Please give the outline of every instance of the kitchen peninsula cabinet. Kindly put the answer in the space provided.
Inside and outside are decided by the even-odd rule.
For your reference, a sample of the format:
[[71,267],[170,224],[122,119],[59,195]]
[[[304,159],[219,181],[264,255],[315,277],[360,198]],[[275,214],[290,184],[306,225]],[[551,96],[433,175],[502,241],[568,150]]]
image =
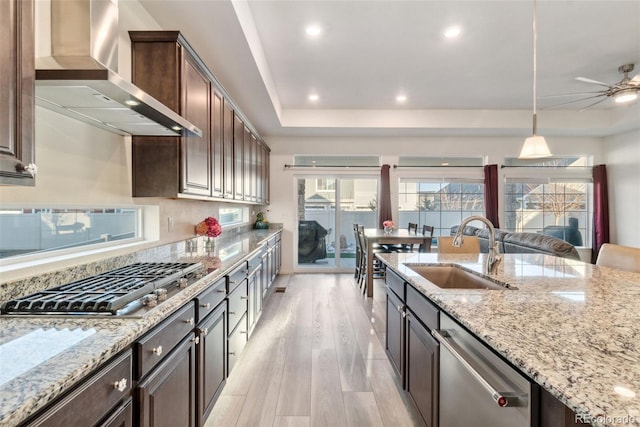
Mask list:
[[34,45],[34,13],[32,0],[2,0],[0,4],[0,26],[4,35],[0,38],[0,184],[35,186],[34,170],[30,167],[35,160],[34,121],[35,62]]
[[130,31],[132,45],[132,82],[187,119],[202,130],[202,136],[161,137],[145,136],[134,136],[132,140],[133,197],[185,197],[206,200],[235,200],[253,204],[264,203],[264,197],[259,199],[257,185],[268,186],[268,172],[265,161],[258,162],[258,155],[264,156],[264,144],[223,89],[213,74],[182,35],[176,31]]

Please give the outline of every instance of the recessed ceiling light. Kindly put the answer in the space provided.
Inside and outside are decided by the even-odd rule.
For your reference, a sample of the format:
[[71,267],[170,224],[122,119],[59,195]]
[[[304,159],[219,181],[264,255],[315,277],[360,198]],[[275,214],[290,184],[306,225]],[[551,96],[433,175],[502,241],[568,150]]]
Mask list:
[[125,104],[131,106],[136,106],[140,103],[134,100],[130,99],[125,101]]
[[317,37],[321,35],[322,33],[322,27],[316,24],[311,24],[306,27],[305,31],[308,36],[313,37]]
[[314,102],[319,100],[319,95],[314,93],[313,93],[308,96],[308,100]]
[[458,26],[451,26],[447,28],[446,28],[444,32],[444,36],[447,38],[454,38],[458,37],[461,33],[461,28]]
[[396,96],[396,101],[400,103],[406,102],[407,100],[407,96],[405,95],[400,95]]

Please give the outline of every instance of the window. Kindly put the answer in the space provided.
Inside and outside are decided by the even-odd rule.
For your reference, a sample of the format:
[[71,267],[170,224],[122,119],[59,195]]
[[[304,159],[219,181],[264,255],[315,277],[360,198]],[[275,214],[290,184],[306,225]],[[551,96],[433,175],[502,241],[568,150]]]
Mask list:
[[112,245],[114,241],[125,242],[141,239],[141,232],[142,210],[138,208],[126,208],[122,207],[106,208],[9,208],[3,207],[0,211],[0,259],[29,254],[61,250],[91,245]]
[[484,189],[482,179],[469,178],[457,179],[401,178],[399,188],[399,228],[411,222],[418,223],[421,230],[422,225],[429,225],[434,227],[434,236],[449,235],[451,227],[459,225],[464,218],[473,215],[484,215]]
[[336,183],[335,179],[326,179],[320,178],[316,180],[316,191],[331,191],[331,192],[335,191],[335,183]]
[[548,235],[562,239],[576,246],[589,246],[591,238],[590,225],[592,221],[592,194],[591,169],[586,167],[586,158],[582,157],[544,159],[535,161],[525,161],[514,159],[506,159],[505,164],[513,166],[505,171],[504,207],[505,229],[520,232],[532,232]]
[[230,225],[239,224],[244,222],[248,222],[248,208],[238,207],[231,208],[219,208],[219,221],[221,225]]

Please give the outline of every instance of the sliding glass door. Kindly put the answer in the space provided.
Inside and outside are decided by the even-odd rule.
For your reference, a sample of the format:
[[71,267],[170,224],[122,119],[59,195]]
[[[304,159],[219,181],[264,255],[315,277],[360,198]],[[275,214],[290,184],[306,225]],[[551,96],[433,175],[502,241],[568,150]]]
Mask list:
[[353,229],[353,223],[363,224],[368,228],[377,226],[377,196],[378,180],[374,177],[363,177],[324,175],[309,177],[297,177],[297,207],[298,229],[297,263],[299,270],[308,270],[323,269],[337,271],[347,271],[355,268],[355,254],[356,244]]

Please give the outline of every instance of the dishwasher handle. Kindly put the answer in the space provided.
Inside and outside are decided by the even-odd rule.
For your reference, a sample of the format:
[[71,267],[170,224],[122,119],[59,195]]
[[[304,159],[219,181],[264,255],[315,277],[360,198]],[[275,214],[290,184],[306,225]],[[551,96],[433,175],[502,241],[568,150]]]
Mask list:
[[467,370],[483,387],[488,392],[499,407],[512,407],[523,406],[519,398],[517,393],[497,391],[465,358],[449,341],[453,341],[449,333],[445,330],[436,331],[432,329],[431,333]]

